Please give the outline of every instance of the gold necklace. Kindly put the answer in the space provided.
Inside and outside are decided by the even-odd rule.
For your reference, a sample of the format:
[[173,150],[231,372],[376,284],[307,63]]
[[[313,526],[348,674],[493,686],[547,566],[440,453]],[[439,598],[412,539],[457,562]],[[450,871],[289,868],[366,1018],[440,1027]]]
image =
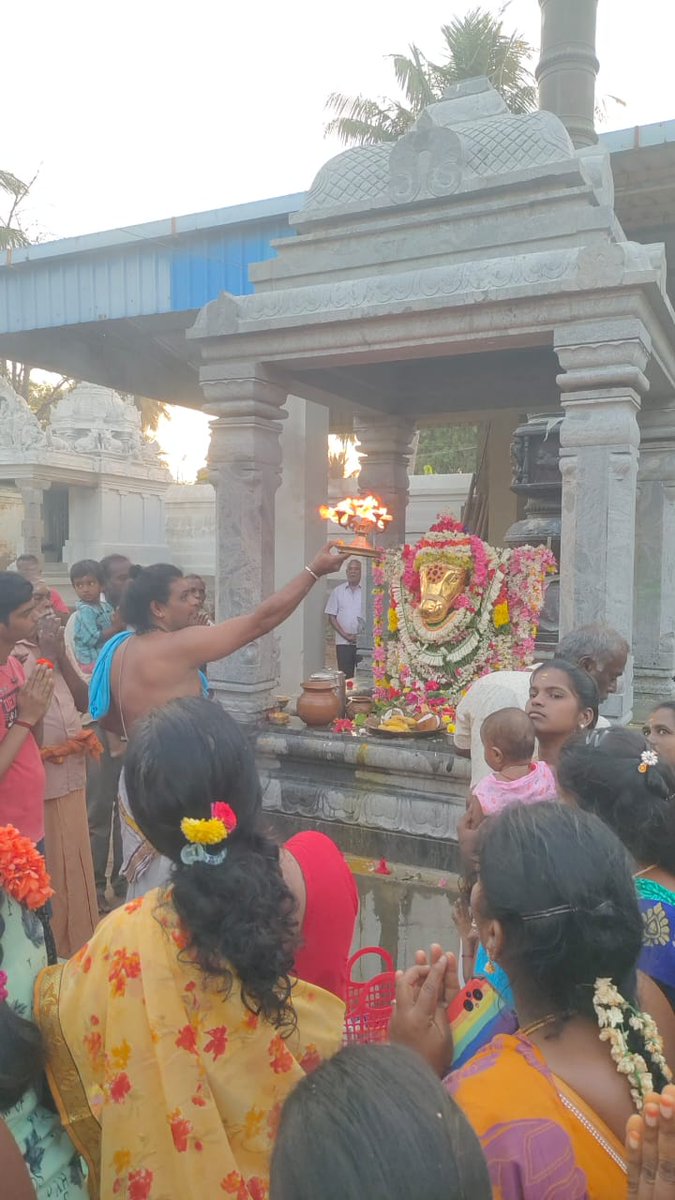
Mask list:
[[649,866],[645,867],[638,871],[633,874],[633,878],[636,879],[644,875],[653,870],[658,868],[658,864],[654,863]]
[[522,1036],[529,1037],[534,1033],[556,1021],[562,1020],[566,1014],[556,1013],[551,1013],[537,1021],[533,1022],[525,1027],[521,1027],[519,1031]]

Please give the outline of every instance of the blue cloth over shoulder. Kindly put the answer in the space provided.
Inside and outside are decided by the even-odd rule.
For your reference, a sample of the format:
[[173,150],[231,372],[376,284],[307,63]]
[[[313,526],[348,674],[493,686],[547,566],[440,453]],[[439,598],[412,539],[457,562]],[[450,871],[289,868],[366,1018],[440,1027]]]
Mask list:
[[132,631],[127,630],[120,633],[111,638],[101,649],[92,674],[89,686],[89,710],[94,720],[100,720],[109,713],[111,701],[111,690],[110,686],[112,661],[117,648],[130,637],[134,636]]
[[[129,638],[135,635],[132,631],[127,630],[116,635],[107,642],[101,650],[92,674],[89,687],[89,710],[94,720],[101,720],[109,713],[111,702],[111,676],[112,662],[117,648]],[[199,673],[203,697],[208,697],[209,691],[208,677],[201,670]]]

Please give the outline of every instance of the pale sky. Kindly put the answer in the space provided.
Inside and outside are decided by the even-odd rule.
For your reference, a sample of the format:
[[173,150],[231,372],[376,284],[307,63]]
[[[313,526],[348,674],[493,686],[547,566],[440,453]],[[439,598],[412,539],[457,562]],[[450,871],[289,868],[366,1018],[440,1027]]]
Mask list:
[[[146,0],[117,0],[114,4],[77,0],[23,0],[3,11],[3,94],[5,106],[0,166],[27,180],[40,170],[25,212],[30,233],[53,239],[305,190],[324,161],[343,147],[324,138],[325,100],[331,91],[378,96],[396,94],[388,53],[405,52],[413,40],[432,58],[440,54],[440,25],[476,6],[477,0],[416,0],[408,5],[396,0],[291,1],[192,0],[178,4]],[[675,118],[675,96],[672,85],[672,50],[675,43],[675,4],[670,0],[600,0],[598,14],[599,96],[621,96],[627,107],[611,106],[605,128],[620,128]],[[538,47],[540,15],[537,0],[511,0],[504,20]],[[181,416],[177,454],[193,426]],[[499,0],[483,0],[483,7],[496,11]],[[182,474],[194,471],[193,454]]]

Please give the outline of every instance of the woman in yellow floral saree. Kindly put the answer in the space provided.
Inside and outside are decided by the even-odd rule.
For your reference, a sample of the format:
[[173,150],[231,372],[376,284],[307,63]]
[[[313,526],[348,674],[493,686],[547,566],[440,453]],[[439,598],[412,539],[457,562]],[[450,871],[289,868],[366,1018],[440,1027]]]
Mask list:
[[217,1195],[242,1200],[264,1200],[268,1194],[269,1159],[283,1100],[306,1072],[340,1048],[344,1003],[319,987],[291,978],[297,928],[294,896],[282,878],[278,849],[258,832],[260,790],[251,751],[237,727],[216,704],[183,699],[144,719],[129,746],[126,769],[133,814],[146,836],[176,863],[172,888],[153,891],[108,916],[74,960],[42,972],[36,988],[36,1016],[48,1049],[49,1080],[65,1126],[90,1165],[91,1195],[106,1200],[201,1200]]
[[39,985],[37,1018],[49,1049],[49,1080],[65,1126],[89,1164],[98,1195],[123,1200],[151,1200],[156,1196],[201,1200],[220,1191],[239,1200],[260,1200],[267,1195],[268,1162],[282,1102],[307,1070],[339,1047],[345,1007],[335,996],[299,981],[291,993],[297,1028],[288,1039],[266,1021],[245,1008],[235,989],[225,997],[219,978],[205,978],[197,965],[181,959],[182,933],[173,907],[155,891],[110,915],[91,940],[68,964],[45,970]]

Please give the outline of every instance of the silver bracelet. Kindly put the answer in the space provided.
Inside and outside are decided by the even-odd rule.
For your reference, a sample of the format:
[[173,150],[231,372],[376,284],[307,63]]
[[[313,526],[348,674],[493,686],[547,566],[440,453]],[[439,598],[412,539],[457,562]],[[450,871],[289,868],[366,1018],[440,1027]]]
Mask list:
[[312,577],[315,582],[318,582],[319,577],[313,570],[309,565],[305,565],[304,570],[308,572]]

